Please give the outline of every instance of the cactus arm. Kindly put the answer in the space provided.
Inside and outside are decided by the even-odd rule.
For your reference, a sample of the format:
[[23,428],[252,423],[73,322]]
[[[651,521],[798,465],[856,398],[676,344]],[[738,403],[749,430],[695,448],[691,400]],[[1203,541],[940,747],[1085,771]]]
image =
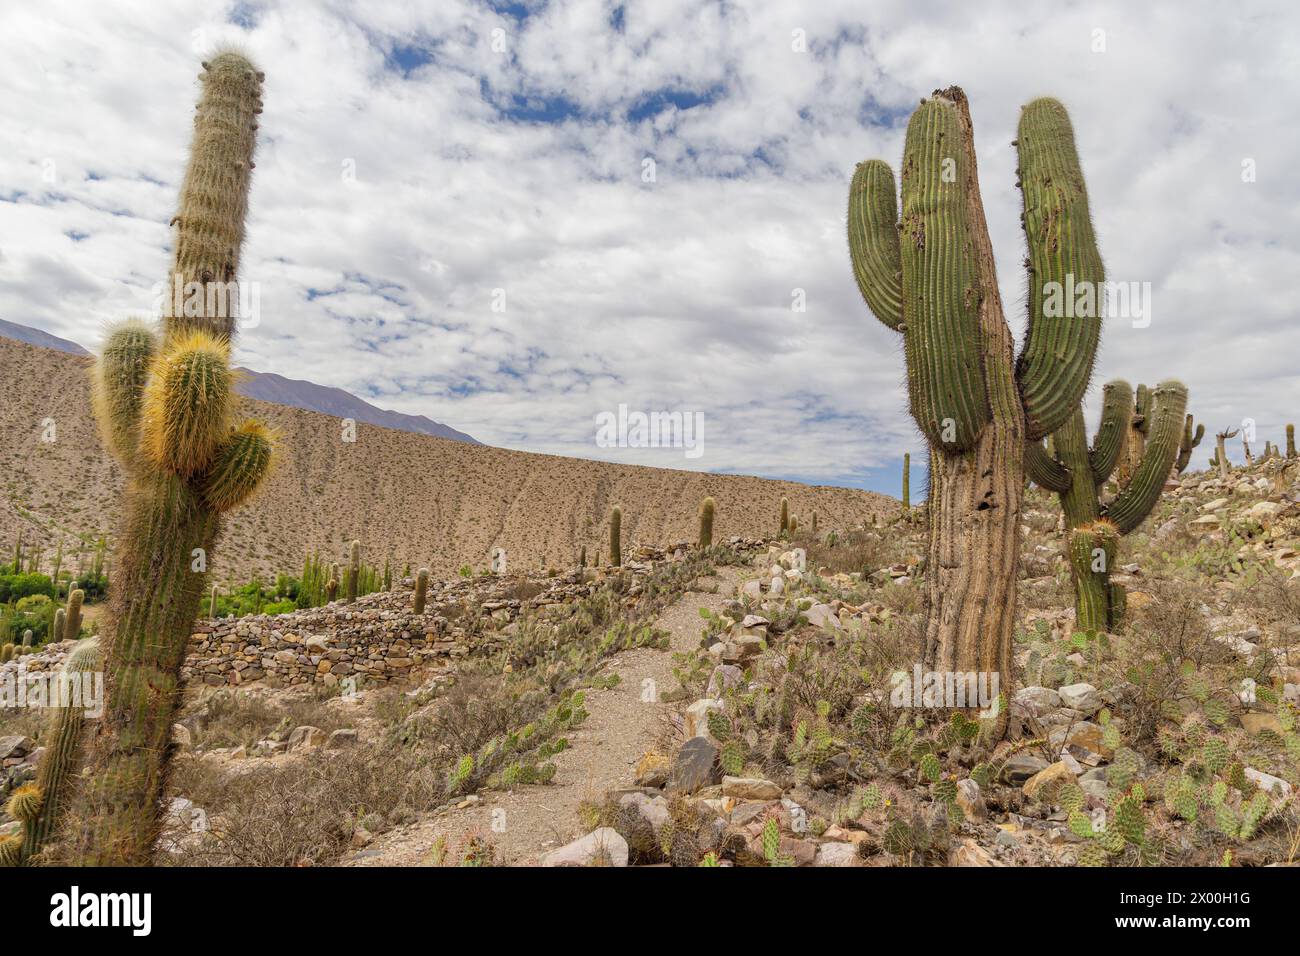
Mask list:
[[[1060,101],[1041,97],[1022,108],[1017,143],[1023,202],[1023,222],[1029,254],[1029,320],[1024,348],[1017,364],[1017,376],[1025,407],[1028,440],[1032,441],[1056,430],[1069,418],[1087,390],[1100,334],[1104,269],[1090,219],[1086,189],[1069,118]],[[1092,295],[1091,307],[1073,294],[1076,289]],[[1059,312],[1048,308],[1054,303],[1062,307]]]
[[973,177],[965,167],[972,159],[960,147],[963,135],[957,109],[940,94],[920,105],[910,120],[905,143],[902,174],[901,256],[904,292],[904,337],[910,404],[913,417],[932,447],[952,456],[970,449],[992,416],[985,384],[980,335],[981,279],[971,238],[969,193]]
[[1173,380],[1162,383],[1152,391],[1146,421],[1148,438],[1144,454],[1130,482],[1106,510],[1106,516],[1117,525],[1121,533],[1127,534],[1137,528],[1150,513],[1156,503],[1173,466],[1180,444],[1187,401],[1187,388]]
[[140,409],[148,373],[158,346],[153,330],[138,320],[128,320],[110,329],[99,358],[92,370],[92,402],[104,443],[119,461],[130,470],[136,463]]
[[897,195],[894,175],[888,164],[877,159],[858,164],[851,182],[848,211],[848,239],[853,273],[859,289],[871,312],[889,328],[899,331],[903,321],[901,254],[899,241]]
[[1205,428],[1203,424],[1197,425],[1193,432],[1194,416],[1189,413],[1185,418],[1184,428],[1175,467],[1176,472],[1180,474],[1186,469],[1190,461],[1193,450],[1198,447],[1205,434]]
[[1089,455],[1090,467],[1095,485],[1100,486],[1110,478],[1124,454],[1128,438],[1129,424],[1133,406],[1133,394],[1131,386],[1125,380],[1114,380],[1104,385],[1102,418]]
[[1058,493],[1068,492],[1073,479],[1071,470],[1048,454],[1041,441],[1031,441],[1026,443],[1024,462],[1026,473],[1033,482],[1043,489]]

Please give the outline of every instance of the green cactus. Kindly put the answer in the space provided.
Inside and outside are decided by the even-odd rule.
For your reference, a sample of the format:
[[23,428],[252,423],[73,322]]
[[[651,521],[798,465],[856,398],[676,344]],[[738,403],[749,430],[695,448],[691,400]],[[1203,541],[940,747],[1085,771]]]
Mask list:
[[7,642],[0,647],[0,664],[9,662],[14,659],[15,653],[15,645],[11,642]]
[[346,582],[346,603],[354,603],[358,594],[358,585],[361,571],[360,562],[360,542],[354,539],[349,546],[349,555]]
[[[61,698],[61,703],[73,705],[54,708],[53,726],[46,752],[39,765],[37,781],[16,790],[7,811],[24,825],[17,864],[32,862],[50,840],[58,824],[61,812],[66,805],[80,760],[84,723],[88,702],[78,693],[75,697]],[[84,688],[81,677],[101,670],[102,658],[98,638],[90,638],[77,645],[65,660],[62,670],[67,688]]]
[[238,275],[263,77],[243,55],[223,51],[204,66],[190,155],[174,224],[178,226],[169,285],[178,295],[165,295],[160,335],[138,320],[111,329],[95,368],[92,397],[106,444],[121,461],[130,478],[106,631],[105,666],[110,693],[102,727],[93,740],[84,785],[70,807],[69,858],[82,865],[142,865],[148,863],[162,822],[162,788],[170,752],[168,741],[181,689],[181,668],[189,635],[206,591],[205,574],[224,514],[255,492],[270,467],[271,437],[262,424],[235,420],[230,353],[236,318],[225,291]]
[[1295,459],[1297,455],[1295,440],[1295,428],[1294,424],[1288,423],[1286,426],[1286,457],[1289,459]]
[[84,599],[84,590],[77,588],[69,592],[66,605],[63,629],[59,633],[59,640],[74,640],[79,637],[82,623],[82,610]]
[[929,500],[932,511],[925,649],[930,670],[999,672],[1008,683],[1016,596],[1025,441],[1036,442],[1068,422],[1087,388],[1100,332],[1100,303],[1097,295],[1080,310],[1068,295],[1062,312],[1062,291],[1103,289],[1104,271],[1092,229],[1083,177],[1067,112],[1056,99],[1036,99],[1022,109],[1017,142],[1024,205],[1022,218],[1029,249],[1029,326],[1022,354],[1012,365],[1013,342],[1003,314],[992,249],[979,191],[972,124],[966,95],[956,86],[923,101],[910,120],[903,154],[901,221],[890,167],[876,159],[858,165],[850,190],[848,229],[853,272],[869,309],[887,326],[903,334],[911,412],[930,445]]
[[713,535],[713,526],[715,511],[715,501],[711,496],[705,498],[702,503],[699,516],[699,548],[707,548],[712,545]]
[[22,646],[25,652],[32,647],[33,641],[33,632],[30,628],[23,631],[22,640]]
[[622,511],[621,506],[615,505],[611,513],[609,529],[609,562],[612,567],[622,567],[621,533]]
[[788,534],[790,521],[789,516],[789,504],[787,498],[782,497],[780,504],[779,533],[782,538]]
[[429,570],[426,568],[420,568],[417,574],[414,596],[413,613],[418,614],[424,613],[427,596],[427,590],[429,578]]
[[1203,424],[1196,425],[1193,432],[1194,418],[1191,414],[1186,414],[1183,431],[1175,467],[1178,474],[1183,473],[1189,464],[1193,450],[1198,447],[1205,433],[1205,428]]
[[1059,495],[1069,532],[1067,547],[1076,593],[1076,628],[1087,633],[1118,630],[1127,596],[1108,579],[1118,551],[1118,536],[1132,532],[1151,513],[1169,476],[1183,436],[1191,429],[1184,417],[1188,391],[1180,382],[1166,381],[1153,390],[1143,389],[1144,451],[1125,488],[1105,506],[1098,496],[1124,452],[1124,439],[1135,432],[1123,416],[1128,413],[1131,391],[1126,381],[1112,381],[1104,387],[1102,422],[1089,450],[1082,411],[1078,407],[1068,422],[1051,435],[1054,457],[1035,441],[1026,448],[1027,471],[1032,481]]

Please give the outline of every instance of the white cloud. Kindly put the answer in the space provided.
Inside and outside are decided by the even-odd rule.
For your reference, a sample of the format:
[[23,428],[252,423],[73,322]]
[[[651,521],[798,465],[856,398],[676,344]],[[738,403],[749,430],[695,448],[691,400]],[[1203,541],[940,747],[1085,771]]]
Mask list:
[[[235,39],[268,74],[243,276],[262,285],[263,324],[240,339],[240,363],[351,390],[383,406],[432,416],[496,445],[624,461],[855,482],[923,447],[907,415],[899,341],[863,307],[849,272],[841,217],[853,164],[874,155],[898,163],[907,111],[934,88],[960,82],[972,100],[984,193],[1010,324],[1021,334],[1024,285],[1012,140],[1020,104],[1039,94],[1057,95],[1071,110],[1109,276],[1153,283],[1156,303],[1150,329],[1110,322],[1098,363],[1098,380],[1183,378],[1192,388],[1192,409],[1211,431],[1251,416],[1264,437],[1278,438],[1299,397],[1295,331],[1300,140],[1286,107],[1296,96],[1296,30],[1283,3],[1259,3],[1245,19],[1205,2],[1144,10],[1118,2],[1039,10],[1022,5],[848,2],[723,4],[669,0],[623,4],[618,29],[604,2],[533,3],[525,20],[464,0],[434,4],[249,3],[217,9],[210,3],[97,2],[44,4],[7,13],[0,77],[8,93],[0,154],[0,316],[93,345],[105,320],[146,308],[168,265],[171,218],[189,134],[199,48]],[[634,408],[703,411],[706,455],[596,448],[594,416],[623,402]],[[1241,182],[1242,159],[1257,161],[1258,181]],[[804,30],[810,51],[791,51],[793,30]],[[805,290],[807,312],[791,312],[793,289]],[[493,289],[505,289],[507,312],[492,312]],[[646,156],[656,160],[656,182],[641,181]],[[492,51],[492,29],[503,29],[506,53]],[[1106,52],[1093,52],[1094,30],[1105,30]]]

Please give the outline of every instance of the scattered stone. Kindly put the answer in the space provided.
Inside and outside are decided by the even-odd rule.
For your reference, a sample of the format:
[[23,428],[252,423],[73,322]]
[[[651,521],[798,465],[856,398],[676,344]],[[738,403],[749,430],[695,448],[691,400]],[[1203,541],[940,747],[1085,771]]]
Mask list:
[[640,758],[635,769],[635,782],[640,786],[658,789],[667,785],[671,763],[668,757],[656,751],[649,751]]
[[296,728],[289,736],[286,748],[291,752],[303,750],[318,749],[326,743],[327,738],[325,733],[319,728],[313,726],[305,725]]
[[713,698],[703,698],[690,705],[686,710],[683,717],[684,732],[687,738],[708,736],[708,712],[723,709],[724,703],[721,699]]
[[626,840],[610,827],[601,827],[563,847],[545,854],[540,861],[540,865],[547,867],[604,865],[623,867],[628,866],[629,850]]
[[773,800],[780,799],[782,792],[782,788],[774,782],[759,778],[747,778],[728,776],[724,776],[722,780],[722,792],[724,796],[753,801]]
[[331,731],[325,743],[325,750],[335,750],[348,749],[356,746],[359,739],[357,730],[350,728],[342,728]]
[[1026,781],[1022,788],[1028,798],[1050,800],[1062,784],[1075,781],[1075,775],[1068,765],[1063,761],[1058,761],[1037,773]]
[[1094,714],[1103,707],[1104,702],[1100,694],[1093,685],[1086,683],[1078,683],[1059,688],[1058,693],[1064,706],[1088,715]]
[[672,766],[668,782],[669,789],[689,794],[717,782],[720,776],[718,765],[719,749],[708,737],[696,736],[687,740],[678,752]]

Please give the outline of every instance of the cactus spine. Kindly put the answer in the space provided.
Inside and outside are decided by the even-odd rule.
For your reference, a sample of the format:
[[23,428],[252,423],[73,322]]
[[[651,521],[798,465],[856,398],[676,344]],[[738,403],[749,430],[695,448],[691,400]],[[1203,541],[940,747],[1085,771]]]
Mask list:
[[349,560],[346,585],[347,589],[346,603],[353,603],[356,599],[358,592],[358,586],[360,574],[360,542],[354,539],[349,546]]
[[930,447],[929,492],[931,530],[924,657],[929,670],[998,672],[1009,683],[1027,441],[1037,441],[1067,423],[1086,390],[1100,332],[1100,308],[1093,294],[1091,308],[1076,308],[1069,292],[1103,289],[1104,271],[1092,229],[1083,177],[1067,112],[1056,99],[1036,99],[1022,109],[1017,142],[1029,262],[1029,327],[1023,352],[1013,364],[1013,341],[1002,310],[990,238],[980,195],[969,103],[955,86],[923,102],[909,122],[903,156],[901,220],[890,167],[876,159],[858,165],[850,188],[848,230],[853,271],[868,307],[887,326],[903,334],[911,412]]
[[423,614],[425,609],[429,576],[429,570],[426,568],[420,568],[416,577],[416,583],[414,595],[413,613],[418,614]]
[[180,672],[187,641],[206,589],[204,573],[193,568],[195,548],[210,561],[223,514],[253,494],[270,468],[271,437],[261,423],[235,420],[229,354],[237,317],[226,292],[238,275],[263,77],[242,55],[223,51],[204,66],[189,161],[181,189],[174,254],[160,333],[136,320],[111,329],[95,368],[93,400],[105,441],[130,475],[104,646],[108,701],[102,725],[90,743],[86,782],[70,808],[69,858],[82,865],[142,865],[149,862],[161,823],[162,791],[170,750],[168,742],[181,687]]
[[699,518],[699,548],[707,548],[711,546],[713,537],[713,526],[715,510],[715,501],[711,496],[704,499],[701,506]]
[[621,531],[622,511],[620,506],[615,505],[612,510],[609,531],[609,560],[612,567],[621,567],[622,563],[621,550]]
[[1079,630],[1097,632],[1118,630],[1126,598],[1120,586],[1109,581],[1121,536],[1135,530],[1154,508],[1190,426],[1184,417],[1188,390],[1180,383],[1168,380],[1146,394],[1144,451],[1125,488],[1104,507],[1098,494],[1125,451],[1109,441],[1109,435],[1132,436],[1131,423],[1115,421],[1114,415],[1130,408],[1131,389],[1125,381],[1115,381],[1105,385],[1102,424],[1089,450],[1082,410],[1077,408],[1070,420],[1052,435],[1053,456],[1048,456],[1039,443],[1032,443],[1026,454],[1027,462],[1044,455],[1050,462],[1049,473],[1029,468],[1030,477],[1042,486],[1059,494],[1068,530],[1067,550],[1076,592],[1076,625]]

